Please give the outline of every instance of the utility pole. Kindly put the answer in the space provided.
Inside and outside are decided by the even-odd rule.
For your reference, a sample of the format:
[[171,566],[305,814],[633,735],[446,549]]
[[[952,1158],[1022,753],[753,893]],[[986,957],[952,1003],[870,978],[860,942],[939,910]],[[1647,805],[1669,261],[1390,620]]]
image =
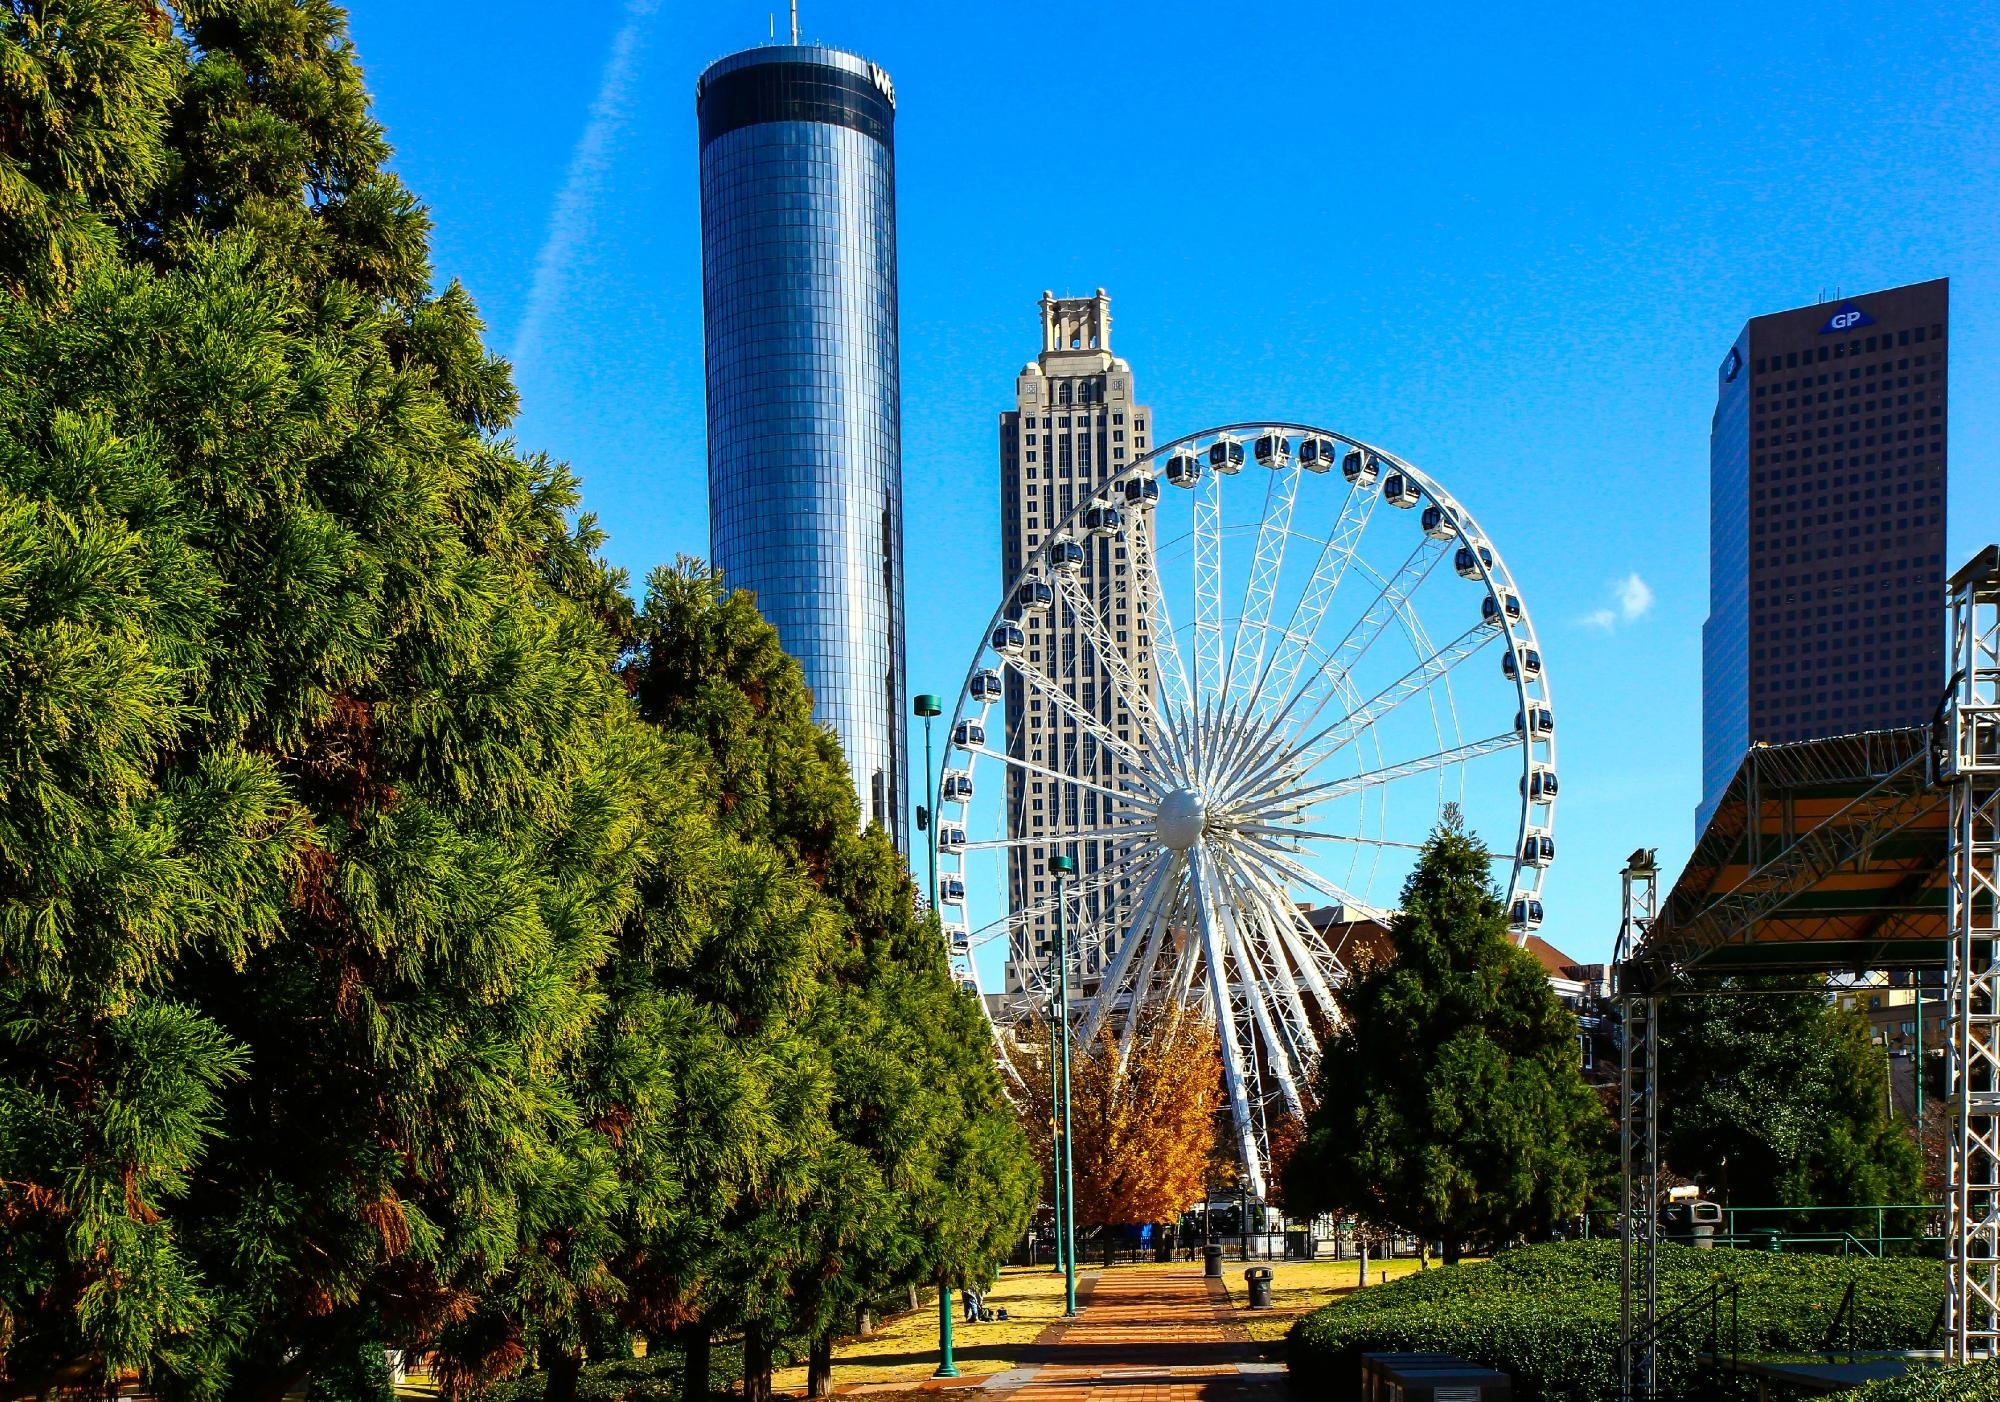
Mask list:
[[[941,699],[933,694],[919,694],[913,700],[913,712],[924,721],[925,743],[925,779],[927,806],[918,811],[919,828],[926,836],[930,912],[940,921],[936,867],[937,849],[937,786],[934,774],[932,751],[932,720],[941,713]],[[953,1301],[949,1279],[941,1267],[939,1275],[939,1364],[933,1375],[940,1378],[957,1378],[960,1374],[953,1359]],[[797,13],[795,0],[792,9],[793,44],[797,44]]]
[[1048,862],[1056,883],[1057,911],[1055,954],[1059,975],[1058,1033],[1061,1047],[1060,1070],[1061,1167],[1065,1258],[1065,1316],[1076,1316],[1076,1249],[1073,1163],[1071,1143],[1071,1061],[1068,1013],[1069,994],[1066,937],[1066,914],[1065,879],[1076,871],[1075,857],[1059,853]]

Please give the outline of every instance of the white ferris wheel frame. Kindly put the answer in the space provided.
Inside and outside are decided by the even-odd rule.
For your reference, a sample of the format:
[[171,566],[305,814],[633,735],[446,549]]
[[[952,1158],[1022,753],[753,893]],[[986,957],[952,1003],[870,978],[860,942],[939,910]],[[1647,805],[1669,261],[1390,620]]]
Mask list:
[[[1158,746],[1186,764],[1203,738],[1245,766],[1266,685],[1276,674],[1287,738],[1311,747],[1348,728],[1320,758],[1371,733],[1374,721],[1413,695],[1426,697],[1444,746],[1433,683],[1442,681],[1456,748],[1355,776],[1353,791],[1389,785],[1413,774],[1461,768],[1468,760],[1516,746],[1520,757],[1520,799],[1505,898],[1511,919],[1526,901],[1537,911],[1549,859],[1528,860],[1528,837],[1553,837],[1557,793],[1534,782],[1556,774],[1556,734],[1535,719],[1554,714],[1546,664],[1530,669],[1526,657],[1542,658],[1531,614],[1497,544],[1460,501],[1414,464],[1367,441],[1326,428],[1287,421],[1243,421],[1182,435],[1159,444],[1088,493],[1032,549],[985,626],[958,693],[942,766],[971,780],[983,760],[1130,803],[1139,791],[1063,773],[1059,756],[1035,765],[991,741],[997,697],[973,698],[973,680],[983,672],[1009,673],[1075,720],[1101,746],[1142,764],[1134,745]],[[1137,876],[1143,882],[1120,955],[1148,946],[1137,987],[1150,987],[1158,972],[1151,964],[1165,938],[1142,938],[1167,921],[1166,893],[1211,883],[1276,900],[1298,885],[1367,913],[1370,908],[1309,869],[1297,848],[1281,848],[1275,825],[1258,854],[1265,872],[1219,869],[1204,842],[1172,854],[1154,838],[1151,862],[1135,864],[1143,829],[1109,825],[982,842],[969,836],[970,798],[946,793],[939,780],[931,821],[936,832],[956,827],[965,840],[937,851],[939,889],[960,894],[940,907],[953,972],[986,1003],[977,968],[976,950],[1054,907],[1057,897],[1036,898],[975,930],[968,927],[969,853],[1133,838],[1132,849],[1068,883],[1060,898],[1070,902]],[[1237,937],[1233,914],[1224,918],[1238,979],[1228,981],[1219,960],[1203,993],[1189,986],[1192,969],[1172,971],[1171,993],[1215,1006],[1241,1154],[1260,1197],[1267,1158],[1262,1109],[1248,1103],[1257,1060],[1241,1034],[1254,1033],[1267,1049],[1266,1068],[1289,1107],[1299,1105],[1296,1082],[1311,1068],[1271,1049],[1318,1047],[1296,1024],[1308,998],[1325,1006],[1343,971],[1336,953],[1293,930],[1267,929],[1265,957],[1251,955],[1255,940]],[[1191,454],[1202,467],[1191,489],[1193,529],[1170,544],[1192,539],[1196,618],[1178,626],[1166,615],[1166,590],[1159,578],[1160,542],[1121,519],[1116,539],[1125,544],[1137,609],[1152,619],[1152,685],[1139,688],[1085,590],[1051,565],[1051,550],[1060,542],[1091,539],[1085,513],[1106,506],[1153,516],[1152,502],[1126,500],[1126,483],[1160,479],[1161,464]],[[997,630],[1017,619],[1023,584],[1049,583],[1088,638],[1095,669],[1126,700],[1134,730],[1151,731],[1126,743],[1093,712],[992,644]],[[1373,470],[1347,479],[1347,493],[1307,585],[1282,629],[1270,618],[1288,540],[1313,539],[1291,528],[1303,466],[1295,449],[1309,440],[1331,441],[1345,454],[1361,453]],[[1261,438],[1286,441],[1276,461],[1246,460],[1241,471],[1270,474],[1257,546],[1231,641],[1225,646],[1222,502],[1224,474],[1208,466],[1208,450],[1218,444],[1248,445]],[[1450,671],[1497,640],[1511,657],[1517,715],[1514,730],[1465,742],[1450,684]],[[1468,548],[1491,610],[1442,647],[1432,644],[1408,600],[1453,547]],[[1393,575],[1386,576],[1358,554],[1362,536],[1388,481],[1399,474],[1418,494],[1402,507],[1436,506],[1447,529],[1425,532]],[[1352,686],[1351,668],[1391,622],[1407,636],[1419,661],[1396,683],[1365,699]],[[1376,595],[1339,645],[1316,649],[1325,613],[1355,564]],[[1373,626],[1302,724],[1289,714],[1363,626]],[[1130,969],[1104,976],[1113,996],[1085,1009],[1086,1031],[1095,1034]],[[1284,829],[1288,837],[1384,844],[1366,837]],[[967,720],[987,732],[986,744],[967,747],[955,739]],[[1193,678],[1188,677],[1179,639],[1193,630]],[[1229,705],[1241,680],[1248,712],[1239,724]],[[1514,920],[1515,936],[1524,944],[1536,921]],[[1317,661],[1323,670],[1299,689],[1301,672]],[[1128,1044],[1136,1015],[1128,1013],[1120,1045]],[[1318,724],[1329,705],[1336,719]],[[1248,988],[1247,967],[1261,987]]]

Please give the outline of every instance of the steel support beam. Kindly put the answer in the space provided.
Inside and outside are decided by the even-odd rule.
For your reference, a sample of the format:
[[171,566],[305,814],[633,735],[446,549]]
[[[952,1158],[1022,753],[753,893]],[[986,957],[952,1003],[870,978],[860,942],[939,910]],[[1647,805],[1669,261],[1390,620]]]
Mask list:
[[1949,855],[1951,932],[1947,987],[1950,1059],[1950,1098],[1955,1114],[1949,1200],[1951,1215],[1947,1345],[1954,1362],[2000,1357],[2000,553],[1990,547],[1951,580],[1953,684],[1945,715],[1939,778],[1950,791]]
[[1622,1184],[1620,1223],[1620,1402],[1651,1402],[1656,1390],[1655,1341],[1658,1299],[1658,1020],[1660,1003],[1644,969],[1631,958],[1653,923],[1658,909],[1658,869],[1654,852],[1643,849],[1634,853],[1622,872],[1623,915],[1613,965],[1620,1032],[1619,1108]]

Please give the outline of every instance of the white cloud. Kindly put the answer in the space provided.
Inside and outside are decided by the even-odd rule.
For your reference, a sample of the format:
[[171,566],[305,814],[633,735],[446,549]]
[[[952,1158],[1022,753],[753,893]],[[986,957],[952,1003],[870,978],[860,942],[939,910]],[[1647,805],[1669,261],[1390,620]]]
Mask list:
[[1625,622],[1635,621],[1649,612],[1654,598],[1652,589],[1635,571],[1615,587],[1620,614]]
[[1586,614],[1580,621],[1586,626],[1612,632],[1620,623],[1636,622],[1650,612],[1654,599],[1653,589],[1635,572],[1612,585],[1612,603]]
[[590,231],[592,210],[609,174],[613,141],[624,124],[636,74],[638,53],[648,22],[658,9],[658,0],[628,0],[582,134],[572,154],[565,181],[556,198],[510,354],[517,369],[537,348],[547,319],[560,301],[564,275]]

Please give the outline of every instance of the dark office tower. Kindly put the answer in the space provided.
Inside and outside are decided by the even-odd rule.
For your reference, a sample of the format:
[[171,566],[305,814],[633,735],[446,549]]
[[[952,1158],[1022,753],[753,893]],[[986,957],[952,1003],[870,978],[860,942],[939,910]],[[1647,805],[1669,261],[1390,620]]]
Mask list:
[[1704,628],[1703,796],[1696,827],[1703,828],[1748,747],[1929,722],[1945,681],[1942,609],[1945,543],[1948,279],[1936,280],[1750,320],[1721,363],[1711,441],[1711,611]]
[[884,70],[853,54],[817,46],[772,45],[725,57],[706,69],[698,84],[711,552],[729,584],[747,588],[805,672],[820,718],[842,740],[865,820],[879,821],[906,852],[907,765],[892,84]]

